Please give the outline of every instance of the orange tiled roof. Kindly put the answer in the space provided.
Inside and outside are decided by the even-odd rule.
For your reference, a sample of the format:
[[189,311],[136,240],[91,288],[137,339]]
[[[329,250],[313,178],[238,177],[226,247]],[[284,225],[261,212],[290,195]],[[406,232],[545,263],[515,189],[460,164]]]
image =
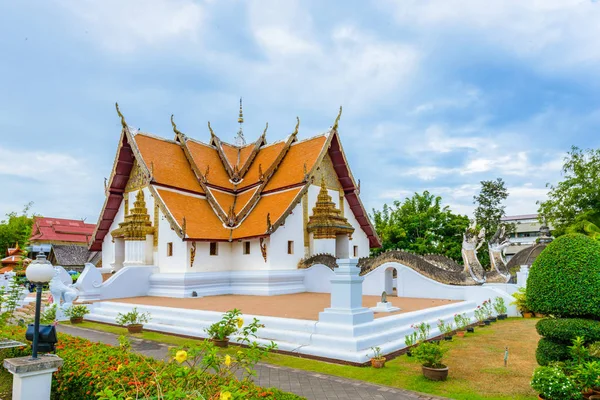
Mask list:
[[[144,133],[132,134],[124,125],[121,145],[115,162],[117,174],[113,171],[111,178],[110,195],[115,198],[105,204],[100,220],[102,229],[98,229],[92,240],[92,246],[99,246],[115,214],[115,201],[119,200],[118,193],[125,189],[126,181],[119,177],[127,177],[133,161],[143,162],[152,173],[151,188],[172,226],[180,236],[188,240],[228,240],[267,236],[275,230],[298,202],[310,185],[310,176],[334,143],[339,158],[345,163],[337,134],[337,125],[328,133],[297,142],[297,128],[286,140],[266,145],[265,132],[256,142],[240,147],[221,142],[212,131],[210,145],[189,138],[174,127],[176,140],[161,139]],[[352,203],[352,209],[373,244],[377,246],[378,242],[357,195],[356,188],[346,165],[345,169],[336,167],[336,172],[346,183],[342,185]]]
[[154,180],[159,183],[172,187],[187,190],[198,193],[205,193],[194,174],[186,157],[180,145],[173,141],[155,138],[142,133],[135,135],[135,140],[144,162],[149,169],[152,169]]

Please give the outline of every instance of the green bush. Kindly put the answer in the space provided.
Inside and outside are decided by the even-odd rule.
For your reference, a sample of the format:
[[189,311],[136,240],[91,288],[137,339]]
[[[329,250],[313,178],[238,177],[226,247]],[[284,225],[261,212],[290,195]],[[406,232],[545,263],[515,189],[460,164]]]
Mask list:
[[538,334],[548,339],[558,342],[571,343],[577,337],[583,337],[586,343],[591,343],[600,341],[600,321],[577,318],[544,318],[537,323],[536,327]]
[[544,366],[548,365],[553,362],[569,360],[571,357],[569,349],[570,344],[560,342],[556,342],[545,338],[539,340],[537,349],[536,350],[536,359],[539,365]]
[[578,234],[569,234],[560,237],[551,242],[537,258],[531,268],[527,283],[527,307],[534,312],[561,317],[571,317],[600,318],[600,243],[584,235]]
[[532,388],[542,395],[543,395],[545,400],[558,400],[581,399],[581,392],[573,383],[569,378],[559,367],[554,366],[552,367],[538,367],[534,372],[531,384]]

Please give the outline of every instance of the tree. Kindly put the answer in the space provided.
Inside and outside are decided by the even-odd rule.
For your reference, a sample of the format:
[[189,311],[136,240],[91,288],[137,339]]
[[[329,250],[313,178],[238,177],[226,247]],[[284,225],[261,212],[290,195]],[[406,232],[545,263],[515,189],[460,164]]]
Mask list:
[[0,251],[2,255],[6,254],[8,248],[13,247],[18,242],[23,249],[26,246],[30,237],[33,223],[33,215],[29,215],[29,211],[33,203],[31,202],[26,205],[21,213],[13,212],[6,214],[7,219],[0,221]]
[[585,228],[590,228],[589,222],[600,227],[600,192],[598,188],[600,184],[600,149],[592,149],[582,150],[577,147],[573,146],[565,158],[562,170],[564,179],[556,185],[546,184],[550,189],[547,200],[539,203],[539,214],[544,216],[554,229],[553,233],[556,237],[566,233],[578,232],[588,234]]
[[381,211],[373,210],[373,218],[376,230],[382,240],[382,248],[375,251],[376,254],[386,250],[399,249],[407,250],[419,254],[426,254],[431,253],[444,255],[462,263],[461,251],[462,243],[462,235],[469,223],[468,218],[462,215],[453,214],[448,206],[442,207],[440,197],[425,191],[421,194],[416,193],[410,198],[406,198],[404,202],[394,201],[392,206],[384,205]]
[[[481,189],[479,194],[474,197],[474,202],[477,206],[474,211],[474,215],[477,221],[478,228],[485,228],[485,238],[489,241],[497,230],[501,222],[501,218],[506,215],[505,210],[505,206],[501,203],[508,198],[508,192],[505,186],[505,182],[500,177],[495,180],[481,181]],[[478,255],[481,264],[486,270],[490,268],[490,263],[488,251],[481,251]],[[508,227],[509,232],[514,228]]]

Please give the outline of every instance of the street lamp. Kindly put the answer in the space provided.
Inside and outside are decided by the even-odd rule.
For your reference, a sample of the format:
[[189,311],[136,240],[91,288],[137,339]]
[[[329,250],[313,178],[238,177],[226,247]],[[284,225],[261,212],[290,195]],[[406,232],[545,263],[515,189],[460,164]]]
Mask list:
[[33,338],[32,351],[32,359],[37,359],[39,336],[40,319],[42,296],[42,292],[43,284],[47,283],[54,277],[55,271],[53,266],[46,258],[44,253],[40,252],[35,259],[26,269],[26,276],[28,280],[36,285],[36,299],[35,314]]

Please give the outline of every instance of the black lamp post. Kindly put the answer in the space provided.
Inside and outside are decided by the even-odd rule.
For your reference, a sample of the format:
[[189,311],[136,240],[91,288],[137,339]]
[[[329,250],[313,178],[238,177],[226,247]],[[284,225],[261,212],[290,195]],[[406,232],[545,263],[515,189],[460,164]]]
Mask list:
[[38,351],[41,305],[43,284],[47,283],[53,278],[55,271],[51,263],[46,258],[44,253],[40,252],[32,263],[26,268],[26,275],[29,281],[36,285],[36,299],[35,314],[33,338],[32,351],[32,359],[37,359]]

